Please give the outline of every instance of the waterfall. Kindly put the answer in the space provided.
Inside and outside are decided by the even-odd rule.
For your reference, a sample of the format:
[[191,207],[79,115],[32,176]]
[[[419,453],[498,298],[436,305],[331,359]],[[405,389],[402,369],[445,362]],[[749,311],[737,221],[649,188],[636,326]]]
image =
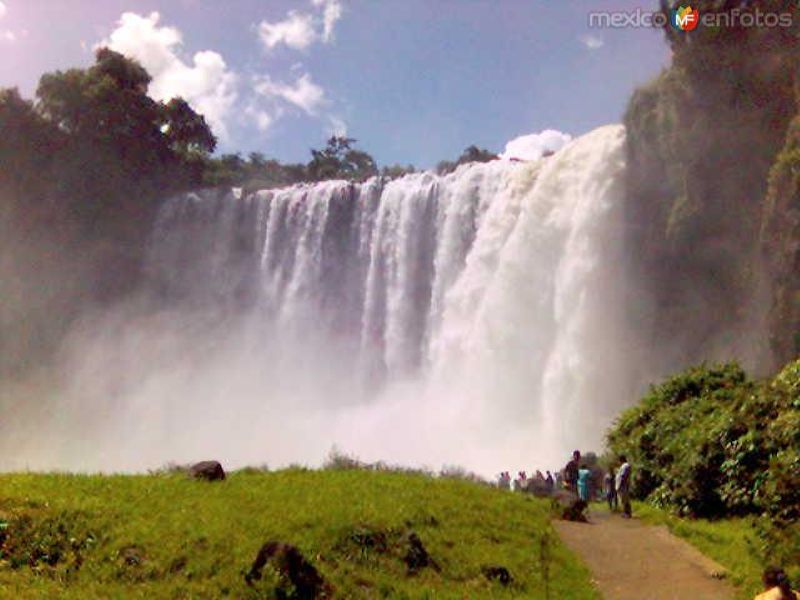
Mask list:
[[[29,465],[80,468],[133,469],[211,457],[233,464],[319,462],[333,444],[364,459],[426,465],[459,464],[486,474],[505,469],[558,467],[573,448],[599,449],[605,425],[631,398],[629,369],[634,361],[624,311],[626,290],[621,232],[625,135],[622,126],[605,126],[573,141],[556,154],[534,162],[497,161],[465,165],[442,177],[426,171],[386,182],[376,178],[361,184],[333,181],[251,193],[205,191],[174,197],[164,204],[153,232],[147,264],[146,303],[102,318],[73,337],[69,384],[59,400],[59,419],[48,426],[50,448],[20,449]],[[75,426],[82,428],[81,442],[75,441]]]

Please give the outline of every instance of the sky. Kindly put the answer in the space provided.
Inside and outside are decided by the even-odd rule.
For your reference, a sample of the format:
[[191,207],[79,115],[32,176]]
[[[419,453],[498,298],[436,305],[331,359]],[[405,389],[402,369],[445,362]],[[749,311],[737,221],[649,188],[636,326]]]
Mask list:
[[206,117],[219,140],[218,153],[257,151],[286,162],[307,162],[311,147],[320,147],[331,134],[345,134],[358,140],[358,146],[372,154],[380,165],[405,164],[428,168],[443,159],[454,159],[471,143],[501,153],[510,140],[512,153],[524,145],[542,146],[544,140],[566,140],[602,125],[620,121],[630,94],[669,64],[670,52],[660,30],[589,28],[589,11],[654,10],[656,0],[203,0],[0,0],[0,87],[18,87],[24,96],[32,98],[41,73],[92,65],[94,48],[105,45],[138,59],[154,77],[148,93],[158,100],[180,95]]

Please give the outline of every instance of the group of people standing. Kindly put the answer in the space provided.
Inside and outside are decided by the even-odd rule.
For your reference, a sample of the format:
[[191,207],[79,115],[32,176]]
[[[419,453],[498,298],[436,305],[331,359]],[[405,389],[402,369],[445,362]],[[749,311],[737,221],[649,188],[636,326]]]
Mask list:
[[[529,478],[526,471],[519,471],[517,477],[513,482],[513,489],[516,491],[529,491],[532,486],[540,490],[552,492],[558,486],[558,474],[555,478],[550,471],[546,471],[546,475],[539,470],[536,470],[534,476]],[[499,488],[510,490],[512,489],[512,478],[510,472],[505,471],[500,473],[498,482]]]
[[[498,486],[502,489],[531,492],[538,495],[551,495],[557,490],[564,489],[575,494],[582,500],[587,503],[594,497],[601,495],[608,503],[610,510],[617,510],[621,503],[624,517],[629,519],[632,515],[630,497],[631,466],[624,455],[618,456],[618,464],[610,466],[603,479],[602,490],[595,490],[594,479],[597,469],[592,470],[591,466],[595,461],[590,463],[582,459],[580,451],[575,449],[571,459],[561,472],[546,471],[546,475],[539,470],[535,470],[535,475],[529,478],[526,471],[519,471],[517,478],[512,480],[511,472],[505,471],[501,472],[498,479]],[[595,491],[602,491],[597,495]]]
[[[616,510],[621,502],[623,510],[623,517],[630,518],[632,514],[630,499],[631,466],[624,454],[618,457],[619,464],[615,472],[614,466],[610,466],[604,477],[603,484],[603,494],[611,510]],[[567,489],[577,494],[580,499],[588,503],[592,496],[592,472],[588,464],[581,460],[581,452],[575,449],[570,460],[564,468],[564,482]]]

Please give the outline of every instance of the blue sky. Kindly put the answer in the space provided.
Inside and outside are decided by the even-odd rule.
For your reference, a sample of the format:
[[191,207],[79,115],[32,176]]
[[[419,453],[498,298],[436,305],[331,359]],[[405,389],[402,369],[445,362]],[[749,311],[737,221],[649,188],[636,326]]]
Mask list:
[[428,168],[441,159],[456,157],[470,143],[500,152],[509,139],[550,128],[577,135],[603,124],[620,121],[629,94],[668,64],[669,52],[661,32],[647,29],[588,29],[588,11],[654,9],[656,1],[539,0],[0,0],[0,87],[19,86],[24,95],[32,97],[39,75],[48,71],[92,64],[92,48],[101,42],[138,57],[156,77],[150,93],[157,96],[184,95],[197,108],[206,113],[220,139],[220,151],[259,151],[285,161],[307,161],[310,147],[320,147],[329,133],[345,131],[382,164],[409,163]]

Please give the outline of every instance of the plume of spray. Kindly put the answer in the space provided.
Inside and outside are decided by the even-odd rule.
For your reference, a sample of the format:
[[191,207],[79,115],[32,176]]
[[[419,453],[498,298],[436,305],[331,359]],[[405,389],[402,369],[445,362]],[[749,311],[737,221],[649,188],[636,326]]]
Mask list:
[[465,165],[445,177],[423,172],[387,182],[375,179],[359,185],[336,181],[249,194],[205,192],[176,197],[165,203],[152,236],[147,284],[136,299],[79,321],[63,346],[56,381],[18,408],[5,427],[0,468],[136,470],[212,457],[228,465],[318,463],[333,445],[366,459],[421,465],[460,464],[488,475],[503,468],[558,464],[572,447],[599,447],[604,427],[630,399],[633,362],[623,303],[627,288],[622,265],[622,177],[624,170],[624,129],[609,125],[571,142],[553,156],[528,163],[504,161]]

